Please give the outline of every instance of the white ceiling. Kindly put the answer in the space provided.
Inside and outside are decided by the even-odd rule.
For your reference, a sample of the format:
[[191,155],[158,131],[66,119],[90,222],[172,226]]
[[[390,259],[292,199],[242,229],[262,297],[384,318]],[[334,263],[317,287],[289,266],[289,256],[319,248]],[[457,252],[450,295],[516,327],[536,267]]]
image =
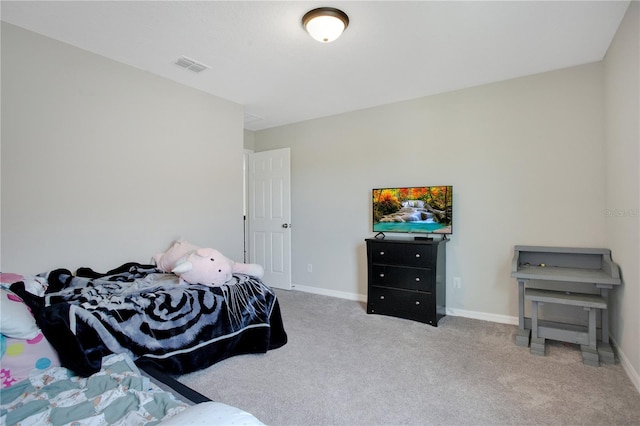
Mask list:
[[[130,1],[3,1],[0,9],[2,20],[243,105],[245,109],[245,129],[258,130],[301,121],[602,60],[630,1],[407,1]],[[333,43],[322,44],[312,39],[302,28],[301,18],[308,10],[324,6],[338,7],[349,15],[350,24],[343,36]],[[180,56],[186,56],[211,67],[204,72],[194,73],[174,64]]]

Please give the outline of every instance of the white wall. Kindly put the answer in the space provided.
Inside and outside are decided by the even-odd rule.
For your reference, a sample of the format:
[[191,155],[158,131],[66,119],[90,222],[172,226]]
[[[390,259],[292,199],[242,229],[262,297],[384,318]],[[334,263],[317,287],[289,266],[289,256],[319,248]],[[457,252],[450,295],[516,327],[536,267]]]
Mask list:
[[148,262],[154,253],[164,250],[174,238],[183,237],[197,244],[218,248],[230,258],[242,260],[242,208],[243,110],[241,106],[2,22],[2,243],[2,271],[34,273],[60,267],[72,269],[85,266],[104,271],[128,261]]
[[255,132],[248,130],[245,129],[244,132],[243,136],[244,140],[243,139],[244,148],[247,150],[253,151],[255,148]]
[[[604,205],[603,114],[602,65],[597,63],[365,110],[256,132],[255,143],[257,151],[290,146],[292,156],[292,210],[293,284],[327,292],[340,292],[363,298],[366,293],[366,264],[364,239],[371,236],[371,188],[401,185],[454,185],[454,233],[447,249],[447,307],[468,316],[480,315],[500,321],[513,322],[517,316],[517,285],[510,272],[514,244],[601,247],[605,242]],[[462,289],[454,290],[451,285],[452,277],[461,277]],[[313,264],[313,273],[305,272],[308,263]]]
[[640,3],[632,2],[605,58],[605,74],[606,182],[606,243],[621,268],[623,284],[615,293],[611,326],[616,343],[621,347],[622,362],[631,374],[636,386],[640,390],[640,277],[639,261],[640,245],[640,64]]

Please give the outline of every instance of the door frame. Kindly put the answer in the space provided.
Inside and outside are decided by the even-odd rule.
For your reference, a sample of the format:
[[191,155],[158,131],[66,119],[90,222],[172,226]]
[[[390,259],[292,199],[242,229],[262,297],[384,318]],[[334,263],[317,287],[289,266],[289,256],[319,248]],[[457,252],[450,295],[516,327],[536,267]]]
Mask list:
[[243,232],[243,263],[251,263],[250,254],[249,222],[248,207],[248,187],[249,183],[248,178],[248,172],[249,156],[256,151],[249,149],[244,149],[243,156]]

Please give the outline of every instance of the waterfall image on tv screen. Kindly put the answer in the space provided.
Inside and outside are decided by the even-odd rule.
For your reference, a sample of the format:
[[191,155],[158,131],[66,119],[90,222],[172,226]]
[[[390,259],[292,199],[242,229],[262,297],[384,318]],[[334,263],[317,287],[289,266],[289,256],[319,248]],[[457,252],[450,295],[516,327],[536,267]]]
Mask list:
[[420,186],[416,187],[390,188],[373,189],[372,194],[373,218],[373,232],[443,234],[452,234],[452,186]]

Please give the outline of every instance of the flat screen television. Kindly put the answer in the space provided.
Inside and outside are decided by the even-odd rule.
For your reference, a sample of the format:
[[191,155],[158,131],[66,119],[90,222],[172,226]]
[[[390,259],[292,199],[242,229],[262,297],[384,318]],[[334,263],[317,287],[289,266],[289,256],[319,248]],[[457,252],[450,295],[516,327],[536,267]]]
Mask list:
[[381,188],[372,190],[373,232],[382,233],[414,233],[452,235],[453,225],[453,186],[419,186],[417,187]]

